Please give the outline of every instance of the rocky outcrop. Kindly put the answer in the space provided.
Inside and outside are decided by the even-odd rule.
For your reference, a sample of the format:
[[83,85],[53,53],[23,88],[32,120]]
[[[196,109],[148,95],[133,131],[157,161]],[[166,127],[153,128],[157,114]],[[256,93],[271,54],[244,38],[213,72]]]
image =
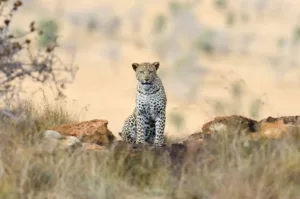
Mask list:
[[300,116],[281,116],[283,117],[278,117],[276,118],[272,117],[268,117],[264,119],[262,119],[259,123],[259,128],[258,130],[260,135],[264,137],[277,139],[285,135],[289,135],[295,132],[299,132],[300,122]]
[[277,119],[269,117],[269,118],[262,120],[259,122],[258,135],[262,137],[269,138],[273,138],[277,139],[281,137],[284,133],[287,133],[287,130],[285,125],[283,119]]
[[[176,153],[180,151],[181,154],[192,154],[199,153],[203,148],[207,142],[206,142],[212,135],[222,133],[232,133],[235,135],[248,135],[250,139],[268,138],[277,139],[295,130],[299,133],[300,116],[287,116],[275,118],[269,117],[258,121],[238,115],[233,115],[231,116],[217,117],[202,126],[202,132],[194,133],[187,137],[184,141],[176,143],[167,143],[160,149],[167,152],[174,158],[170,158],[175,161],[178,156]],[[138,151],[141,151],[146,148],[150,148],[154,146],[133,146],[125,142],[116,140],[116,138],[108,128],[108,120],[96,120],[98,119],[72,124],[65,124],[53,127],[43,132],[43,137],[44,141],[42,145],[49,151],[57,149],[71,150],[79,148],[83,149],[85,151],[100,151],[113,148],[118,151],[132,150],[130,157],[134,157]],[[209,144],[214,143],[213,138]]]
[[74,136],[78,138],[81,142],[98,144],[99,145],[104,145],[111,144],[116,138],[108,128],[107,126],[109,121],[105,120],[96,119],[94,120],[86,121],[78,123],[72,124],[65,124],[58,126],[56,126],[49,129],[54,130],[58,132],[63,135],[70,136]]
[[[213,120],[208,122],[203,125],[202,130],[202,134],[207,135],[211,135],[217,133],[226,132],[230,132],[239,134],[244,133],[252,138],[257,139],[261,137],[273,139],[277,139],[290,132],[294,131],[299,130],[300,124],[300,116],[285,116],[276,118],[272,117],[268,117],[259,121],[258,121],[238,115],[233,115],[231,116],[217,117]],[[197,139],[196,134],[192,134],[188,139]]]
[[198,152],[201,148],[204,142],[204,140],[208,139],[210,136],[210,134],[205,134],[201,132],[199,132],[197,133],[191,134],[187,139],[182,142],[183,145],[185,146],[188,153],[193,153]]
[[43,151],[52,152],[59,150],[74,150],[79,148],[85,151],[100,151],[104,149],[106,145],[111,144],[116,138],[108,128],[108,121],[95,119],[95,120],[86,121],[78,123],[70,124],[65,124],[57,126],[50,128],[42,133],[43,138],[39,148],[43,148]]
[[284,116],[276,118],[270,117],[270,116],[266,118],[261,120],[260,122],[274,122],[279,120],[284,121],[282,122],[286,125],[300,125],[300,116]]
[[241,132],[248,133],[252,133],[257,131],[258,126],[258,122],[254,120],[238,115],[233,115],[231,116],[217,117],[213,120],[208,122],[204,124],[202,128],[202,132],[205,134],[211,134],[221,132],[227,132],[229,131],[239,133],[243,133]]
[[89,143],[81,142],[77,137],[73,136],[67,136],[63,135],[56,131],[52,130],[47,130],[43,132],[43,138],[41,143],[40,144],[39,151],[42,151],[52,153],[57,151],[60,150],[70,151],[71,152],[77,149],[81,149],[84,151],[100,151],[106,149],[106,147],[102,145],[100,145],[93,143]]

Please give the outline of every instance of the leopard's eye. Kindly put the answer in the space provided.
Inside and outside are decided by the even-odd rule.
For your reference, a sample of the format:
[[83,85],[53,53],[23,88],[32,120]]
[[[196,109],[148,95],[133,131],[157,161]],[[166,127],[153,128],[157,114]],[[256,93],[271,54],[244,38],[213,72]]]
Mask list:
[[144,71],[140,71],[141,74],[144,74]]

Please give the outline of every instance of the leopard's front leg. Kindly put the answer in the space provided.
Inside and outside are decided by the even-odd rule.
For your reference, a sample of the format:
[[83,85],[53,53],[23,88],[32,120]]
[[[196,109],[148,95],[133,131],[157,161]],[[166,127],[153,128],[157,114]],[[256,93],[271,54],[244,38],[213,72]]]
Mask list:
[[142,114],[137,114],[136,118],[136,122],[137,132],[136,144],[145,144],[145,140],[146,126],[144,115],[143,117]]
[[134,143],[136,139],[136,119],[134,114],[131,114],[125,121],[125,123],[120,133],[119,134],[123,140],[129,143]]
[[165,115],[165,111],[162,111],[157,117],[155,121],[155,138],[154,145],[158,146],[162,146],[164,142],[164,133],[166,117]]

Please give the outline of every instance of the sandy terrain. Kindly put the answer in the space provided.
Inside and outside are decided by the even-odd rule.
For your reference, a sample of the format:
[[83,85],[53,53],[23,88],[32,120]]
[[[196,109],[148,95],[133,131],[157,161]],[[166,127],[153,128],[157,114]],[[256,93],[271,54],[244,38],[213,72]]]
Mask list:
[[[167,60],[161,60],[149,45],[145,45],[140,49],[129,40],[136,38],[146,40],[153,37],[151,32],[153,17],[162,12],[167,12],[168,6],[168,1],[148,0],[87,0],[83,1],[75,0],[64,0],[60,1],[50,0],[31,0],[25,6],[21,16],[14,20],[21,26],[26,22],[38,17],[56,17],[60,24],[63,48],[61,54],[66,61],[70,58],[70,52],[67,47],[76,47],[76,63],[80,68],[74,84],[68,86],[66,91],[69,108],[77,112],[82,111],[82,119],[108,119],[109,127],[113,133],[119,132],[127,116],[132,112],[135,102],[135,76],[131,66],[131,62],[154,61],[161,61],[161,70],[168,69],[173,66]],[[217,10],[213,5],[212,0],[203,0],[194,8],[194,12],[200,22],[212,28],[218,28],[230,33],[234,36],[230,48],[234,50],[231,54],[210,56],[200,54],[198,62],[209,70],[205,75],[199,75],[199,85],[196,98],[188,101],[175,94],[170,85],[166,83],[168,102],[167,112],[170,113],[175,110],[182,114],[185,120],[184,129],[180,131],[176,130],[169,118],[167,122],[166,131],[173,135],[185,135],[199,130],[203,123],[218,115],[213,108],[213,99],[231,99],[228,90],[231,83],[241,79],[244,85],[243,106],[238,108],[238,114],[249,116],[249,108],[251,100],[258,98],[263,102],[259,118],[271,115],[275,116],[282,115],[294,115],[299,114],[300,93],[298,76],[300,71],[298,66],[292,67],[286,63],[290,60],[298,61],[298,54],[292,59],[292,52],[288,48],[282,53],[276,48],[276,41],[281,37],[290,37],[294,26],[299,20],[297,9],[300,5],[294,0],[274,0],[259,18],[255,13],[255,1],[230,0],[230,6],[233,11],[241,11],[243,1],[250,4],[244,9],[249,15],[249,21],[245,25],[239,22],[233,27],[228,27],[224,22],[224,11]],[[83,26],[71,24],[70,15],[76,13],[93,11],[94,15],[106,13],[119,15],[123,17],[128,15],[128,10],[136,7],[142,7],[143,13],[142,22],[148,25],[142,26],[140,33],[136,35],[132,35],[128,28],[130,24],[128,17],[124,19],[122,34],[128,36],[129,41],[110,40],[95,32],[89,33]],[[244,55],[239,52],[241,36],[245,33],[255,35],[255,41],[249,48],[252,53]],[[116,61],[112,61],[104,54],[104,50],[111,45],[119,45],[121,54]],[[285,55],[284,63],[279,66],[278,72],[280,78],[276,78],[274,66],[266,57],[281,54]],[[33,10],[37,14],[30,14]]]

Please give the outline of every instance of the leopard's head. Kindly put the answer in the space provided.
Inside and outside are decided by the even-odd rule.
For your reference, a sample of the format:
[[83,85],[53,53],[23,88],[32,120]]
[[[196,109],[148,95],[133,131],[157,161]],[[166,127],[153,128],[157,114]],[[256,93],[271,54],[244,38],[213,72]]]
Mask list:
[[137,63],[133,63],[132,66],[134,70],[136,73],[136,77],[138,81],[142,86],[146,90],[151,87],[156,79],[157,75],[157,71],[159,67],[159,62],[150,63],[148,62],[144,62],[139,64]]

